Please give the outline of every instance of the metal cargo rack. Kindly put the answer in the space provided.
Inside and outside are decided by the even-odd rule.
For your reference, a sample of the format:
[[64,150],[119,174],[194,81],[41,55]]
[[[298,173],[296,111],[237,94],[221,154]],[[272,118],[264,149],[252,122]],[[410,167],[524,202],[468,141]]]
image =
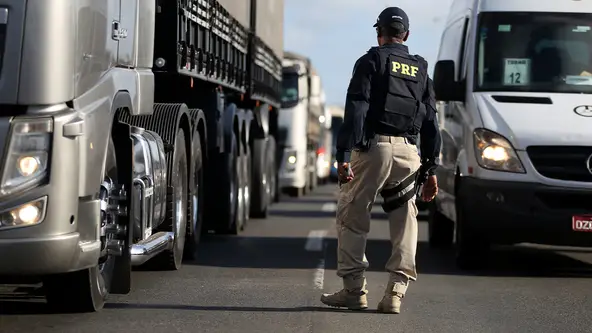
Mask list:
[[259,100],[275,106],[279,105],[281,86],[281,61],[268,46],[246,28],[215,0],[178,0],[176,1],[160,1],[156,22],[155,59],[162,58],[166,60],[165,65],[160,67],[154,66],[155,72],[174,72],[227,87],[241,93],[247,93],[252,100]]
[[[228,87],[243,93],[247,91],[247,55],[249,32],[235,19],[215,0],[179,0],[177,1],[163,1],[156,19],[155,59],[167,53],[169,59],[175,59],[176,64],[167,64],[161,68],[155,67],[155,71],[175,71],[182,74]],[[170,52],[172,45],[170,41],[176,41],[174,57]],[[176,21],[176,25],[171,24]]]
[[279,106],[281,88],[282,68],[282,62],[273,52],[273,51],[256,36],[251,34],[250,45],[251,49],[249,55],[254,57],[250,74],[251,78],[250,92],[253,99],[263,101],[278,108]]

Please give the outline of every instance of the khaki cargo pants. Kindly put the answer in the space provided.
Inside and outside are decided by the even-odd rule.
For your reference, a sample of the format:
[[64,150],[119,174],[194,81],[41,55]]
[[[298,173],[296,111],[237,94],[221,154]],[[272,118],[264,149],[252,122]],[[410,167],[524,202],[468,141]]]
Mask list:
[[[368,233],[370,229],[371,211],[377,196],[382,190],[394,188],[420,168],[420,159],[416,145],[409,143],[405,138],[399,137],[378,136],[378,140],[366,151],[353,151],[351,157],[351,166],[354,176],[352,181],[341,185],[337,209],[338,255],[338,266],[337,275],[343,279],[345,289],[365,289],[364,271],[369,267],[365,254]],[[405,294],[409,280],[415,281],[417,276],[415,259],[418,235],[417,218],[418,212],[414,197],[402,206],[388,214],[392,247],[391,255],[386,265],[386,269],[390,274],[389,286],[397,288],[399,293]]]

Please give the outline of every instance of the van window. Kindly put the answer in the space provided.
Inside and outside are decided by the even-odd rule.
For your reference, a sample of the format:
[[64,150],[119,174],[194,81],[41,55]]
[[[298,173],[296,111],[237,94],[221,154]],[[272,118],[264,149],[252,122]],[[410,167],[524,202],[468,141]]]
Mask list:
[[552,13],[506,13],[489,12],[480,14],[476,49],[475,70],[476,77],[475,84],[475,91],[516,91],[541,92],[592,93],[592,14]]

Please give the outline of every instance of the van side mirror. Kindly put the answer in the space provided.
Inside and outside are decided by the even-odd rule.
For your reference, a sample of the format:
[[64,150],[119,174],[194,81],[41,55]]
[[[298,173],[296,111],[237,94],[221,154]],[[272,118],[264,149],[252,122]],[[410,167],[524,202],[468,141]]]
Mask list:
[[450,60],[437,61],[434,71],[434,87],[436,98],[436,100],[443,101],[465,101],[464,90],[464,84],[455,80],[455,66],[454,61]]

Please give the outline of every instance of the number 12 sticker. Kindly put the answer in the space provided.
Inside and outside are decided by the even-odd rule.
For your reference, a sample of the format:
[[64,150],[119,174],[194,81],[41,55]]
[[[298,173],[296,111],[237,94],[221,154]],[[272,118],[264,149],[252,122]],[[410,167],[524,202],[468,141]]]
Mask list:
[[529,85],[530,81],[531,60],[522,58],[506,58],[504,66],[504,85],[515,86],[520,86]]

